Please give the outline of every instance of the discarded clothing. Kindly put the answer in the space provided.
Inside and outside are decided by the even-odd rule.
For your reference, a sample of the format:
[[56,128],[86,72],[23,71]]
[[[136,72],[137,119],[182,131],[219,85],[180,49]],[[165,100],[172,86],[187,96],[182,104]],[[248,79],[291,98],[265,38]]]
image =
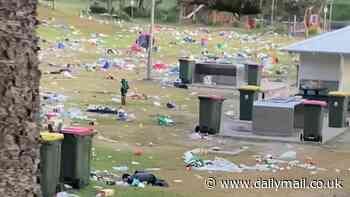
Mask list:
[[99,113],[104,114],[118,114],[118,110],[114,108],[108,106],[96,105],[89,105],[87,109],[87,112]]
[[152,186],[167,187],[169,186],[167,182],[163,180],[159,179],[154,175],[148,172],[142,171],[135,171],[134,175],[125,174],[124,173],[122,177],[124,182],[126,182],[130,185],[139,187],[142,187],[142,185],[140,186],[140,183],[144,183],[152,185]]

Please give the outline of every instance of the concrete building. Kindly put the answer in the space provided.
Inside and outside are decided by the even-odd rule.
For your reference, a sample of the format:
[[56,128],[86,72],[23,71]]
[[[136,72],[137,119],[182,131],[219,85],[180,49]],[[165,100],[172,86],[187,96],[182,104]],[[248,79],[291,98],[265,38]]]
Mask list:
[[332,32],[323,34],[289,46],[282,49],[282,51],[286,51],[300,54],[300,61],[298,77],[299,85],[301,89],[305,87],[312,87],[325,88],[325,90],[319,94],[325,94],[329,91],[350,91],[350,26]]

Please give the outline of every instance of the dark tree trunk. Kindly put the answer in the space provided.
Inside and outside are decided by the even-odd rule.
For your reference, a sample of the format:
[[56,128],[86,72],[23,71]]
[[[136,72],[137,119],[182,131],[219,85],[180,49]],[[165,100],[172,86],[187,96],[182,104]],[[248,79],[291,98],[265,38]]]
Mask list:
[[40,188],[37,182],[39,154],[38,129],[36,118],[39,108],[39,89],[40,71],[38,70],[37,45],[37,39],[35,30],[37,23],[36,16],[37,0],[0,0],[0,196],[5,197],[31,197],[40,195]]

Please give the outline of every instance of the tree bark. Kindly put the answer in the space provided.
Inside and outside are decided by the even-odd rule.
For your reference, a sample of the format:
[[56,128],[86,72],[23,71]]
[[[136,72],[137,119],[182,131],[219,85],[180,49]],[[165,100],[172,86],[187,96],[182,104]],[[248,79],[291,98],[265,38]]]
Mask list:
[[39,111],[39,88],[40,72],[38,68],[39,63],[37,58],[38,46],[38,39],[36,36],[35,28],[38,23],[36,16],[37,0],[0,0],[0,196],[13,197],[29,197],[40,196],[40,188],[37,182],[39,155],[39,147],[38,138],[39,134],[36,116]]

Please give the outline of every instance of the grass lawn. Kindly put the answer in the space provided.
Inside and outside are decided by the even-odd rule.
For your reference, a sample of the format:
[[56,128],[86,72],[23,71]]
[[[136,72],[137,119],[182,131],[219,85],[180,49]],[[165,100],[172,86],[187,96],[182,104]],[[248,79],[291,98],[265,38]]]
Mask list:
[[[200,147],[205,148],[213,146],[225,147],[231,150],[247,144],[244,142],[221,139],[210,141],[199,141],[191,140],[188,136],[198,121],[198,94],[220,94],[233,99],[233,92],[222,92],[215,90],[196,89],[186,90],[161,87],[159,81],[144,81],[145,65],[145,58],[125,55],[125,51],[135,40],[140,29],[147,30],[147,24],[137,23],[123,23],[115,25],[102,24],[98,21],[79,18],[79,10],[86,7],[86,1],[76,1],[59,0],[55,11],[39,6],[39,19],[49,21],[38,28],[38,35],[49,42],[42,44],[42,57],[40,66],[43,73],[55,69],[47,65],[50,63],[61,65],[69,63],[93,63],[99,58],[104,56],[104,48],[109,47],[117,49],[123,53],[115,58],[128,59],[137,67],[132,71],[113,69],[107,71],[116,76],[117,80],[106,80],[106,72],[101,71],[91,72],[75,67],[76,73],[72,74],[77,78],[67,79],[60,75],[43,74],[41,82],[41,91],[56,91],[69,97],[65,104],[66,108],[79,107],[83,112],[89,104],[101,104],[119,107],[118,103],[112,101],[112,97],[119,94],[120,78],[126,78],[130,81],[131,92],[143,93],[149,96],[149,100],[128,100],[127,106],[123,108],[136,116],[136,120],[131,122],[117,121],[115,116],[103,116],[88,114],[97,121],[96,129],[99,133],[94,140],[94,148],[96,155],[92,160],[92,169],[112,171],[113,166],[128,166],[131,174],[134,170],[142,170],[146,168],[161,168],[155,174],[169,182],[170,187],[165,189],[161,188],[148,187],[144,189],[134,188],[112,187],[116,192],[115,197],[188,197],[199,196],[204,197],[243,196],[242,192],[229,192],[225,190],[209,191],[205,188],[204,179],[210,176],[225,177],[244,177],[275,176],[275,174],[253,172],[245,174],[230,174],[186,171],[183,161],[182,156],[185,151]],[[199,54],[202,48],[197,44],[181,43],[182,38],[187,35],[199,41],[204,36],[210,37],[209,50],[213,53],[217,52],[216,45],[220,43],[225,45],[225,51],[230,52],[248,49],[259,49],[259,52],[272,53],[277,53],[276,49],[269,49],[265,45],[275,44],[286,45],[297,40],[281,35],[261,35],[262,43],[242,43],[237,39],[226,39],[218,33],[222,31],[235,31],[252,35],[258,32],[249,33],[242,29],[209,27],[210,34],[206,35],[198,31],[198,26],[158,25],[156,34],[157,42],[161,49],[155,56],[155,62],[160,62],[172,65],[177,63],[177,58],[183,54]],[[248,143],[251,149],[243,154],[225,158],[238,163],[255,163],[252,156],[272,147]],[[79,50],[64,49],[60,50],[54,50],[56,43],[66,38],[71,40],[80,39]],[[75,193],[83,197],[94,197],[96,193],[95,185],[110,188],[102,183],[92,182],[88,187]],[[287,195],[285,191],[260,193],[254,191],[243,194],[246,196],[264,196],[268,197],[295,196],[300,193]],[[177,124],[172,127],[163,127],[158,125],[156,119],[157,115],[169,115]],[[107,35],[99,39],[103,42],[96,47],[88,42],[93,32]],[[305,175],[303,171],[282,172],[278,177],[296,177]],[[292,65],[291,57],[286,54],[279,54],[281,64]],[[350,160],[338,160],[345,156],[340,153],[336,155],[329,155],[328,159],[346,163]],[[301,149],[300,150],[316,157],[320,150],[315,147],[308,147],[308,151]],[[170,101],[174,101],[178,105],[178,110],[170,110],[164,105]],[[140,148],[144,150],[143,156],[133,156],[134,148]],[[160,102],[161,106],[155,106],[154,101]],[[141,163],[138,165],[131,165],[133,161]],[[309,192],[307,197],[317,197]],[[154,71],[154,76],[163,76]],[[208,158],[214,158],[216,155],[209,155]],[[88,123],[80,122],[81,126]],[[278,150],[282,145],[276,145]],[[173,180],[182,180],[180,183]],[[106,138],[114,141],[106,141]]]

